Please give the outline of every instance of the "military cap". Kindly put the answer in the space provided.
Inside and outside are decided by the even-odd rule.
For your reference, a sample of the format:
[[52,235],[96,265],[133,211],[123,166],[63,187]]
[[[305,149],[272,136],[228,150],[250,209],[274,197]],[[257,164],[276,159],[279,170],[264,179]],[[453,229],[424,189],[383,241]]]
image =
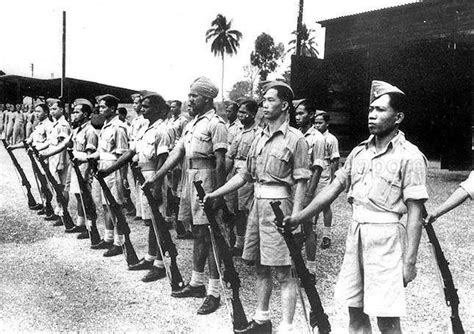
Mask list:
[[136,98],[141,98],[141,94],[139,93],[133,93],[135,94],[131,94],[131,99],[134,100]]
[[86,105],[88,105],[92,110],[93,108],[93,107],[92,103],[88,100],[84,98],[79,98],[75,99],[73,104],[75,105],[73,106],[81,104]]
[[142,91],[141,96],[142,101],[147,98],[153,96],[158,96],[162,98],[163,97],[159,94],[155,92],[149,91]]
[[118,103],[121,101],[116,97],[114,95],[108,94],[104,94],[106,95],[101,95],[96,97],[97,102],[99,102],[104,99],[106,98],[110,98],[114,100]]
[[217,97],[219,90],[215,84],[209,79],[205,77],[198,77],[190,86],[190,91],[196,93],[205,97],[211,98],[213,99]]
[[264,94],[270,89],[272,88],[279,87],[283,87],[287,89],[291,92],[291,99],[294,99],[294,93],[291,87],[286,83],[282,81],[276,80],[274,81],[266,81],[262,82],[262,90]]
[[404,95],[406,94],[397,87],[383,81],[375,80],[373,80],[372,83],[370,93],[370,104],[377,99],[383,95],[391,93],[395,93]]
[[314,118],[315,116],[315,118],[319,116],[323,116],[327,114],[327,112],[323,110],[316,110],[315,114]]
[[59,100],[61,99],[53,98],[48,98],[47,97],[46,102],[48,105],[48,106],[52,106],[54,104],[61,101]]
[[294,100],[292,102],[295,110],[296,109],[297,109],[300,104],[308,100],[306,98],[302,98],[304,99]]

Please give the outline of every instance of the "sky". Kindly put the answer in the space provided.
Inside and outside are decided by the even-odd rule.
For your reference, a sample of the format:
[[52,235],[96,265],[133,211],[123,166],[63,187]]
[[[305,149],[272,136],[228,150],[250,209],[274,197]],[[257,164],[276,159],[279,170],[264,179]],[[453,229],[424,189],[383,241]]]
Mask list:
[[[207,76],[219,86],[221,81],[221,61],[210,52],[210,43],[205,43],[205,33],[218,13],[222,14],[232,21],[232,27],[242,32],[243,36],[237,55],[225,58],[225,76],[224,91],[228,92],[234,83],[244,78],[243,66],[250,64],[250,57],[256,37],[263,32],[271,35],[277,43],[282,42],[286,46],[292,38],[291,32],[295,30],[299,0],[165,0],[41,0],[16,0],[0,2],[0,42],[3,47],[0,53],[0,69],[9,74],[31,76],[30,64],[34,63],[34,77],[44,79],[61,76],[62,10],[67,12],[66,76],[91,81],[138,90],[144,89],[158,92],[168,99],[185,99],[191,82],[199,76]],[[317,30],[317,40],[323,55],[324,29],[318,28],[317,21],[416,1],[412,0],[305,0],[303,21],[310,27]],[[289,64],[289,56],[279,69],[281,73]]]

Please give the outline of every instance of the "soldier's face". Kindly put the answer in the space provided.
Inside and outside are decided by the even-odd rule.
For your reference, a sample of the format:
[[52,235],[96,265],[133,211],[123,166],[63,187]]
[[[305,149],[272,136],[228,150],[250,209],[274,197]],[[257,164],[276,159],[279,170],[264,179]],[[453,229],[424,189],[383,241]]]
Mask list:
[[263,117],[268,120],[275,120],[279,118],[285,112],[288,107],[288,102],[281,100],[277,95],[277,90],[272,88],[267,91],[264,96],[263,107]]
[[243,105],[241,105],[238,111],[237,116],[241,123],[245,125],[250,124],[254,121],[255,117],[251,112],[249,112],[245,104]]
[[188,95],[188,106],[193,109],[193,114],[196,115],[200,113],[204,110],[204,108],[208,101],[208,98],[194,92],[190,92]]
[[149,100],[150,99],[144,99],[146,100],[142,101],[141,108],[143,115],[144,118],[149,120],[154,114],[158,114],[159,113],[157,109],[152,106]]
[[226,113],[228,121],[231,123],[235,121],[237,117],[238,108],[236,105],[232,104],[231,104],[226,107]]
[[315,128],[322,133],[323,133],[327,130],[328,126],[328,123],[324,120],[323,116],[316,116],[314,124],[315,124]]
[[101,100],[99,103],[99,111],[105,118],[109,118],[116,114],[115,109],[111,107],[107,106],[104,100]]
[[382,137],[387,135],[397,128],[398,125],[400,124],[404,117],[404,114],[400,112],[396,112],[390,105],[390,96],[386,94],[380,97],[372,102],[369,107],[368,120],[368,124],[369,132],[374,135]]
[[82,104],[81,106],[80,104],[75,106],[71,113],[71,123],[76,125],[81,124],[86,117],[83,111],[82,110]]
[[295,114],[295,120],[298,127],[302,127],[307,125],[311,120],[311,114],[307,111],[305,106],[300,104],[297,108]]
[[59,107],[57,103],[54,103],[50,108],[50,114],[51,114],[53,118],[58,119],[63,115],[63,109]]
[[180,106],[176,102],[172,102],[170,106],[170,110],[172,114],[176,116],[180,114],[181,110]]
[[43,107],[37,106],[35,109],[35,117],[39,119],[39,121],[42,121],[46,119],[47,117],[47,113],[41,108]]
[[132,104],[133,109],[136,113],[140,113],[141,112],[140,107],[141,109],[141,101],[140,97],[135,97],[133,100],[133,106]]

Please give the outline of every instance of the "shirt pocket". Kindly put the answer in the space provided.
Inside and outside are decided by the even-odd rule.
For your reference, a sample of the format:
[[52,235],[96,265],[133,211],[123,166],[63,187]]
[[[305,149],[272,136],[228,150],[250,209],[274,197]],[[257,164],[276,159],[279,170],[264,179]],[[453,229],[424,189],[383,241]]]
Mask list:
[[191,150],[193,153],[197,153],[203,155],[210,155],[212,152],[212,144],[211,137],[206,134],[200,133],[193,136],[192,141]]
[[115,138],[114,133],[110,133],[110,134],[105,135],[102,140],[102,147],[105,152],[112,153],[112,152],[115,148]]
[[86,139],[84,135],[81,134],[76,137],[76,150],[81,152],[85,151],[86,145]]
[[368,194],[368,199],[377,206],[390,211],[394,208],[397,202],[401,199],[402,195],[401,180],[398,173],[394,173],[384,172],[374,179],[373,185]]
[[154,158],[155,156],[155,139],[154,137],[150,137],[143,141],[143,154],[146,158],[150,160]]
[[237,157],[237,158],[241,159],[245,159],[248,155],[250,147],[250,143],[244,141],[240,143],[239,151]]
[[290,165],[291,153],[288,148],[284,148],[281,150],[272,150],[269,154],[266,165],[266,172],[271,175],[277,178],[282,179],[288,177],[290,174],[292,169]]

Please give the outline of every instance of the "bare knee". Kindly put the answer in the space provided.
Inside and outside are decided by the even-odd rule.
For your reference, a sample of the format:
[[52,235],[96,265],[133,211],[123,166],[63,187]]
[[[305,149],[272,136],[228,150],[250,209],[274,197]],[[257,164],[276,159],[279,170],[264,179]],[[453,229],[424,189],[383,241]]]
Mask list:
[[368,315],[364,313],[362,308],[349,307],[349,333],[353,333],[368,334],[372,332],[371,328],[370,319]]
[[377,317],[377,321],[379,329],[380,329],[381,333],[386,334],[394,334],[401,333],[400,318],[398,317]]
[[276,277],[279,283],[282,284],[286,283],[291,281],[292,277],[291,272],[291,267],[289,266],[278,266],[280,267],[276,267],[275,271],[276,273]]

